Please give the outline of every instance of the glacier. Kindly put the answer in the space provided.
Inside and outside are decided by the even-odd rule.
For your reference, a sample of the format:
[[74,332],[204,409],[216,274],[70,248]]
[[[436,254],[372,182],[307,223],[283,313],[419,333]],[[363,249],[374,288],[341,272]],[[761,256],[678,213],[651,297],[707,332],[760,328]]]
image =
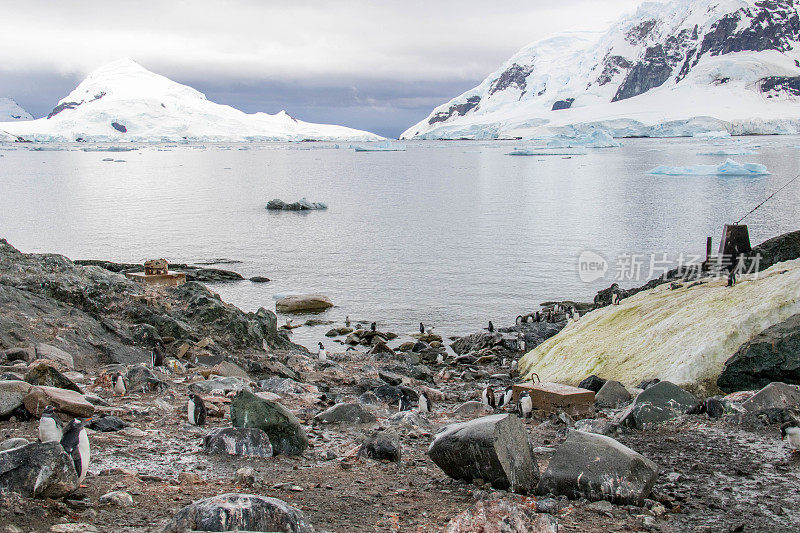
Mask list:
[[39,142],[207,142],[290,141],[379,141],[384,138],[372,133],[341,126],[310,123],[299,120],[282,111],[273,115],[261,112],[249,114],[229,106],[211,102],[201,92],[149,71],[132,60],[124,59],[104,65],[91,73],[45,117],[35,120],[8,122],[0,122],[0,140],[23,140]]
[[647,172],[647,174],[662,175],[717,175],[740,176],[761,176],[771,174],[767,170],[766,166],[754,163],[745,163],[741,164],[731,159],[727,159],[726,162],[716,165],[703,165],[701,164],[683,167],[667,166],[659,166],[654,168]]
[[605,33],[569,32],[537,41],[520,50],[476,87],[435,108],[427,118],[407,129],[400,137],[410,139],[518,139],[563,133],[575,129],[603,129],[615,137],[694,137],[719,138],[723,135],[800,134],[800,25],[794,0],[674,0],[665,3],[644,2],[636,11],[619,19]]
[[27,111],[17,104],[18,103],[11,98],[5,97],[0,97],[0,122],[33,120],[33,117]]

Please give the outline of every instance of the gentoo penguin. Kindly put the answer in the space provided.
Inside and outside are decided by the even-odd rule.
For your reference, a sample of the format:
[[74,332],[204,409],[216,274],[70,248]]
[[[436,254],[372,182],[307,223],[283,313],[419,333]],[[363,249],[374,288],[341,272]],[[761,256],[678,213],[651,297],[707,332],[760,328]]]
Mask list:
[[522,315],[518,315],[515,321],[516,325],[521,325],[525,320]]
[[518,361],[514,359],[512,359],[510,367],[510,370],[513,372],[517,370],[518,366]]
[[800,451],[800,424],[795,420],[784,423],[781,427],[782,440],[786,440],[788,437],[789,444],[793,451]]
[[347,315],[345,321],[345,326],[349,328],[351,324],[350,318],[349,315]]
[[419,408],[419,412],[424,413],[432,412],[432,405],[429,398],[427,394],[424,391],[420,393],[419,398],[418,404]]
[[327,359],[327,352],[324,346],[320,341],[318,344],[319,349],[318,350],[318,357],[319,361],[326,361]]
[[372,322],[370,326],[370,328],[372,332],[376,332],[376,328],[377,328],[376,322]]
[[498,402],[498,409],[504,406],[507,410],[511,405],[513,394],[513,390],[511,386],[506,388],[504,393],[500,396],[500,400]]
[[164,355],[163,346],[158,342],[151,351],[151,367],[162,367],[164,364]]
[[207,414],[207,409],[201,397],[193,393],[190,393],[187,405],[187,412],[188,422],[193,425],[200,426],[205,425]]
[[406,391],[402,389],[400,391],[400,396],[398,404],[398,408],[399,412],[411,410],[411,405]]
[[619,297],[618,293],[614,292],[611,296],[611,304],[614,305],[619,305]]
[[493,408],[496,408],[496,400],[494,392],[490,385],[482,390],[482,402],[487,405]]
[[489,332],[494,332],[494,326],[491,320],[490,320],[487,328]]
[[78,484],[81,484],[85,478],[87,472],[90,459],[90,448],[88,436],[84,426],[85,422],[74,418],[64,429],[63,435],[60,442],[64,450],[72,457],[78,477]]
[[732,268],[729,273],[727,282],[727,286],[731,287],[735,285],[736,283],[736,273],[735,269]]
[[423,323],[421,321],[419,325],[419,330],[420,334],[425,334],[425,328]]
[[127,391],[123,376],[118,372],[112,375],[112,381],[114,393],[121,396],[126,394]]
[[523,336],[520,332],[517,338],[517,342],[518,350],[524,352],[526,351],[526,344],[524,334]]
[[61,421],[55,413],[53,407],[48,405],[45,408],[40,419],[39,426],[39,439],[42,443],[49,442],[60,442],[62,437],[63,426]]
[[442,353],[438,353],[437,355],[437,359],[436,360],[437,364],[443,364],[444,362],[444,356]]
[[532,415],[532,401],[528,392],[523,392],[519,397],[517,405],[517,412],[520,418],[530,418]]

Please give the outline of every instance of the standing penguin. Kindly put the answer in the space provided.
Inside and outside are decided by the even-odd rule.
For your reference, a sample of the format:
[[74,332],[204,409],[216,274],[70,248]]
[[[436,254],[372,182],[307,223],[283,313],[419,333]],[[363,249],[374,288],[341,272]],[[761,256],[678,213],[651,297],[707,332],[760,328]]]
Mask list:
[[64,429],[63,435],[60,442],[64,450],[72,457],[78,477],[79,486],[85,478],[87,472],[90,459],[90,448],[88,436],[84,426],[86,421],[81,421],[77,419],[73,419]]
[[187,405],[187,410],[188,422],[193,425],[200,426],[205,425],[207,414],[207,409],[201,397],[193,393],[190,393]]
[[517,412],[520,418],[524,419],[532,417],[532,401],[528,392],[523,392],[519,397],[517,405]]
[[426,413],[431,412],[432,408],[431,402],[427,394],[424,391],[420,393],[418,404],[420,413]]
[[488,328],[487,328],[489,332],[494,332],[494,326],[491,320],[490,320],[488,324]]
[[482,402],[487,405],[493,408],[496,408],[496,400],[494,392],[490,385],[482,390]]
[[61,421],[56,414],[52,406],[48,405],[45,408],[40,419],[39,426],[39,439],[42,443],[49,442],[60,442],[63,435],[63,426]]
[[800,451],[800,423],[793,419],[792,421],[784,423],[781,427],[781,432],[782,440],[788,439],[790,446],[794,452]]
[[518,315],[515,321],[516,325],[518,326],[522,324],[522,323],[526,321],[526,317],[525,319],[522,315]]
[[619,294],[615,292],[614,291],[611,295],[611,304],[614,305],[619,305],[620,301],[619,300]]
[[406,391],[400,388],[400,396],[398,404],[398,408],[399,412],[411,410],[411,403]]
[[421,321],[419,325],[419,330],[420,334],[424,335],[425,333],[425,328],[423,323]]
[[164,364],[164,353],[163,346],[159,341],[151,351],[151,367],[162,367]]
[[320,341],[318,344],[318,357],[319,361],[326,361],[327,359],[327,352],[324,346]]
[[517,337],[517,346],[519,351],[524,352],[526,351],[526,343],[524,335],[520,332]]
[[112,380],[113,388],[115,395],[119,395],[121,396],[126,394],[127,390],[122,374],[118,372],[112,375]]
[[345,326],[349,328],[351,324],[351,321],[349,315],[347,315],[345,321]]
[[376,332],[377,330],[377,326],[376,322],[372,322],[370,326],[370,328],[372,332]]
[[502,400],[503,404],[506,408],[507,411],[511,405],[513,396],[513,389],[510,385],[509,387],[507,387],[502,397]]

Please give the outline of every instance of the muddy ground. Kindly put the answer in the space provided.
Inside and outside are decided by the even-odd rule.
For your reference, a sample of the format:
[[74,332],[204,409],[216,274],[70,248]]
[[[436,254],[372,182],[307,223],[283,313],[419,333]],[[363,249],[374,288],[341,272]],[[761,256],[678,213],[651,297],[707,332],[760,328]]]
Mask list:
[[[309,415],[315,410],[287,395],[283,402],[297,413],[309,431],[310,448],[300,457],[249,458],[210,456],[202,452],[202,438],[209,428],[230,426],[229,418],[210,418],[207,428],[198,428],[185,423],[186,376],[172,375],[170,391],[163,393],[131,394],[118,398],[99,388],[93,391],[106,397],[112,406],[103,410],[118,415],[132,427],[117,433],[91,433],[92,461],[83,488],[63,501],[21,499],[13,496],[0,497],[0,523],[6,531],[47,531],[55,524],[74,522],[94,525],[98,531],[159,531],[165,521],[183,506],[201,498],[228,492],[249,492],[280,498],[300,508],[318,531],[345,532],[380,531],[441,531],[450,519],[482,498],[507,498],[536,507],[536,499],[451,480],[424,454],[438,426],[458,420],[451,413],[463,400],[477,394],[482,385],[454,380],[441,385],[449,400],[436,402],[431,428],[401,428],[403,454],[400,464],[356,459],[355,452],[364,436],[378,427],[387,427],[386,418],[395,411],[389,406],[377,410],[378,423],[365,425],[315,426]],[[657,463],[662,469],[651,498],[665,505],[648,508],[618,506],[595,510],[586,502],[561,501],[557,511],[560,532],[646,531],[797,531],[800,526],[800,458],[792,455],[780,440],[776,427],[745,427],[692,414],[645,432],[625,430],[613,437]],[[564,439],[567,426],[556,418],[542,416],[527,422],[541,471],[546,467],[550,450]],[[25,437],[35,441],[38,421],[0,423],[0,438]],[[126,490],[134,497],[134,507],[124,508],[99,505],[98,497],[113,490]],[[245,465],[254,468],[261,480],[255,487],[235,485],[235,471]],[[355,372],[364,361],[342,364]]]

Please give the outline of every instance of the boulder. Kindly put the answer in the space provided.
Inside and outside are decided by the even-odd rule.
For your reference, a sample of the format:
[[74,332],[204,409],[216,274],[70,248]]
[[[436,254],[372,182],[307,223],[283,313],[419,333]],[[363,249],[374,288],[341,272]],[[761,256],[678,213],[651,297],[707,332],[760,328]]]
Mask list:
[[617,407],[631,399],[631,395],[627,389],[618,381],[609,380],[605,382],[603,386],[597,392],[595,398],[595,404],[600,407]]
[[24,348],[20,347],[7,349],[3,353],[3,357],[8,361],[12,362],[17,361],[30,362],[35,359],[35,348],[29,347]]
[[494,332],[481,332],[458,338],[450,346],[456,354],[461,355],[493,347],[502,343],[503,337],[500,333]]
[[201,394],[226,394],[230,392],[237,392],[249,388],[246,381],[238,377],[213,377],[206,380],[193,383],[188,387],[190,391]]
[[134,502],[133,498],[130,493],[123,491],[114,491],[101,495],[97,502],[102,505],[111,505],[121,507],[129,507],[133,506]]
[[342,423],[371,423],[376,421],[376,417],[370,412],[365,409],[361,404],[355,403],[339,403],[314,416],[315,420],[325,424]]
[[650,493],[658,475],[658,467],[655,463],[611,438],[601,435],[572,430],[562,445],[555,451],[537,487],[537,493],[541,495],[551,494],[564,495],[571,499],[585,498],[591,501],[606,500],[617,504],[642,506]]
[[234,363],[227,361],[223,361],[213,367],[211,373],[224,377],[237,377],[249,382],[249,381],[253,381],[246,371]]
[[333,307],[333,303],[327,296],[320,294],[306,294],[302,295],[287,296],[276,301],[276,310],[280,312],[291,313],[322,310]]
[[94,405],[87,401],[82,394],[69,390],[51,387],[37,386],[33,386],[23,400],[26,411],[39,418],[47,405],[52,405],[56,411],[76,417],[84,418],[92,416],[95,410]]
[[450,477],[468,481],[479,479],[492,484],[495,488],[517,492],[531,492],[535,486],[538,478],[538,468],[532,453],[524,424],[514,415],[500,414],[446,426],[436,435],[427,452],[428,456]]
[[16,409],[23,405],[23,400],[30,390],[31,385],[25,381],[9,380],[0,381],[0,418],[8,416]]
[[631,405],[620,417],[620,422],[625,425],[637,429],[644,429],[649,426],[663,422],[694,410],[700,403],[693,395],[669,381],[662,381],[649,387],[639,394]]
[[390,385],[396,386],[402,383],[403,376],[395,373],[383,370],[379,370],[378,373],[379,378]]
[[273,448],[273,452],[277,454],[298,455],[302,453],[308,445],[307,436],[298,419],[287,409],[279,403],[258,397],[246,390],[241,390],[233,399],[231,403],[231,419],[233,427],[257,428],[263,430],[268,436]]
[[582,419],[575,422],[574,428],[577,430],[589,433],[593,433],[603,435],[609,435],[618,431],[619,425],[608,419]]
[[27,439],[23,438],[10,438],[0,442],[0,451],[5,451],[24,446],[30,443]]
[[63,350],[47,344],[40,343],[36,345],[35,350],[36,359],[46,359],[60,364],[69,370],[74,370],[74,363],[73,356]]
[[426,418],[416,411],[403,411],[392,414],[387,420],[388,425],[418,429],[427,430],[431,425],[427,418]]
[[591,375],[579,383],[578,387],[585,389],[598,393],[599,391],[607,381],[606,380],[595,375]]
[[792,260],[800,257],[800,231],[794,231],[767,240],[754,247],[748,255],[751,257],[759,257],[758,269],[762,271],[779,262]]
[[272,377],[258,382],[258,386],[263,390],[278,394],[289,394],[296,395],[308,393],[319,393],[317,386],[300,383],[292,379],[288,378]]
[[800,406],[800,388],[781,382],[773,382],[763,388],[750,398],[742,403],[742,407],[749,412],[754,412],[763,411],[769,409],[782,409],[788,407],[793,407]]
[[370,349],[367,352],[368,355],[378,355],[383,354],[392,355],[396,355],[395,351],[390,348],[383,340],[378,339],[374,343]]
[[152,370],[142,365],[137,365],[130,368],[125,375],[125,379],[128,391],[152,391],[163,390],[167,388],[167,384]]
[[127,427],[129,425],[116,416],[104,414],[97,418],[93,418],[87,426],[90,429],[100,432],[114,432],[119,431]]
[[476,401],[468,401],[463,403],[455,409],[454,414],[458,416],[483,416],[490,415],[495,412],[490,406],[482,402]]
[[199,500],[181,509],[164,527],[163,533],[186,533],[196,531],[238,531],[261,532],[313,533],[314,529],[300,510],[279,499],[247,494],[230,493]]
[[77,488],[78,482],[73,460],[64,450],[60,443],[55,442],[41,443],[36,442],[23,446],[0,452],[0,491],[12,491],[17,492],[26,497],[60,498],[69,494]]
[[382,431],[375,432],[366,438],[359,449],[358,456],[378,460],[383,460],[400,463],[402,448],[398,434],[391,432]]
[[548,514],[538,514],[534,509],[516,502],[503,499],[479,501],[471,508],[454,517],[445,527],[444,533],[558,533],[558,522],[556,518]]
[[219,428],[213,430],[204,437],[204,449],[206,453],[214,455],[230,455],[264,457],[271,457],[273,453],[272,446],[266,433],[258,428]]
[[25,381],[33,385],[38,385],[58,388],[75,391],[81,393],[80,389],[75,383],[49,364],[49,362],[39,362],[32,365],[27,372],[25,376]]
[[743,344],[726,362],[717,380],[717,386],[726,393],[743,390],[757,390],[775,381],[800,384],[800,314],[796,314],[785,320],[766,329]]

